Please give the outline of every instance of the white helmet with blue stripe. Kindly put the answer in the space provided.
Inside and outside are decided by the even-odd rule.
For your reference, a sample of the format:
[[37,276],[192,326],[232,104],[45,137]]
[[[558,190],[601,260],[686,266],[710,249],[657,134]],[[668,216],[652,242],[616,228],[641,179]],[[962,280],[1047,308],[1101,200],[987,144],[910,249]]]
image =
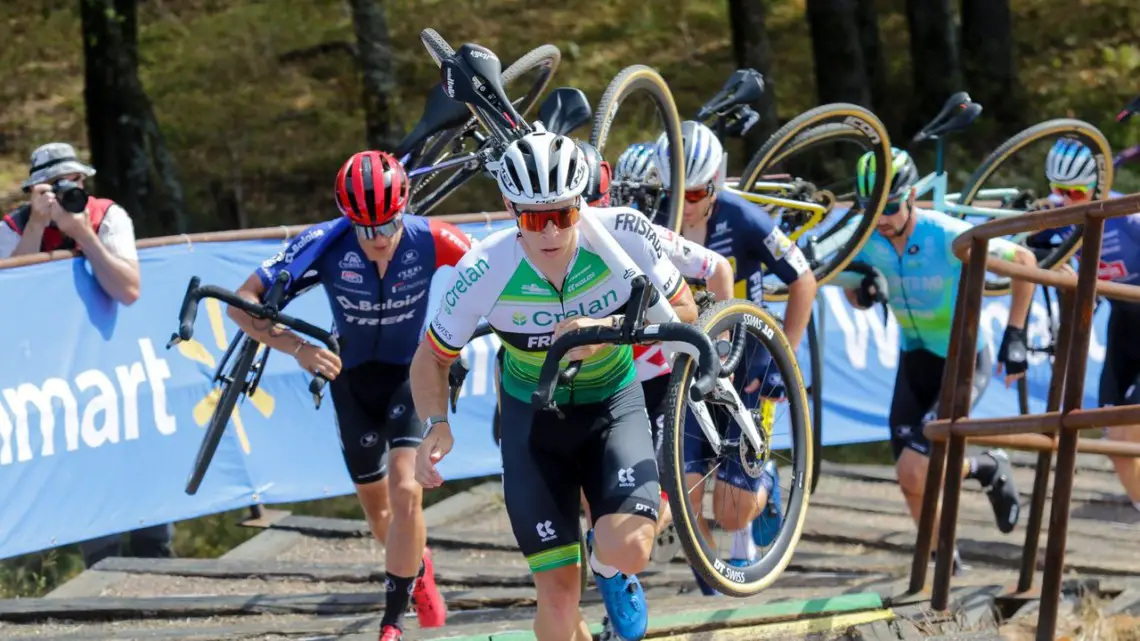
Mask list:
[[[723,170],[726,157],[721,143],[711,129],[697,121],[684,121],[681,126],[683,142],[685,173],[685,188],[701,187],[714,183],[720,184],[723,179]],[[669,144],[667,135],[663,133],[658,139],[655,165],[660,173],[663,185],[669,189],[671,182],[670,177]]]
[[641,142],[629,146],[619,157],[614,172],[614,180],[639,183],[645,181],[656,150],[655,144],[651,142]]
[[1070,138],[1062,138],[1057,141],[1047,155],[1045,173],[1048,180],[1052,183],[1064,185],[1095,185],[1098,178],[1097,163],[1091,149],[1080,141]]

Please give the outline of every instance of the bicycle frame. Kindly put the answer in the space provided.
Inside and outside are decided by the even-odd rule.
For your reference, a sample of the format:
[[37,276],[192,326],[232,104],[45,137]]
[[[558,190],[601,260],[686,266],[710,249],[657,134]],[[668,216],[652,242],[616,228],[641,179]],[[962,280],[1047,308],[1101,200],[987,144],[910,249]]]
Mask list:
[[[944,168],[944,143],[940,137],[936,142],[937,146],[935,171],[921,178],[915,186],[917,198],[921,198],[933,190],[933,209],[940,212],[959,215],[982,216],[990,218],[1003,218],[1022,215],[1023,211],[959,204],[961,193],[948,193],[948,176]],[[982,189],[976,197],[981,200],[998,200],[1016,196],[1020,191],[1015,188]]]

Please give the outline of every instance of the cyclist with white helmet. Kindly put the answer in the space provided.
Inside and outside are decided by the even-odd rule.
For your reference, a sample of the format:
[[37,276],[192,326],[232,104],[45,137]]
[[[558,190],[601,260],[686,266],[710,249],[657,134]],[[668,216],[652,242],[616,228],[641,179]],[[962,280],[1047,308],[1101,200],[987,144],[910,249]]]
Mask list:
[[[1140,343],[1135,340],[1135,328],[1140,326],[1140,303],[1111,299],[1104,360],[1099,384],[1098,403],[1101,407],[1140,404]],[[1050,186],[1050,204],[1067,206],[1088,201],[1098,182],[1098,171],[1095,157],[1089,147],[1074,139],[1059,139],[1046,158],[1045,174]],[[1105,219],[1098,273],[1098,279],[1140,285],[1140,213]],[[1140,511],[1140,459],[1128,457],[1110,457],[1120,480],[1133,506]],[[1105,438],[1140,443],[1140,433],[1128,427],[1105,428]],[[1068,228],[1062,230],[1048,230],[1036,236],[1047,241],[1058,232],[1072,231]]]
[[[656,144],[654,166],[668,196],[685,198],[681,235],[726,257],[735,272],[734,297],[763,302],[763,274],[773,273],[790,287],[783,326],[793,348],[797,347],[807,326],[817,288],[815,277],[799,248],[776,227],[766,210],[722,188],[727,159],[720,142],[709,127],[694,121],[682,122],[685,175],[685,193],[670,194],[669,139],[662,133]],[[731,557],[745,565],[757,557],[756,545],[768,545],[779,530],[780,511],[776,465],[770,461],[758,477],[748,474],[739,460],[730,459],[727,465],[718,466],[712,512],[722,528],[734,532]],[[767,351],[757,343],[747,345],[746,357],[741,359],[734,380],[745,406],[756,408],[763,402],[780,400],[785,396],[783,382]],[[711,455],[702,445],[708,443],[692,413],[686,417],[685,472],[692,502],[701,504]],[[740,439],[739,427],[732,421],[727,438]],[[705,595],[715,593],[698,575],[698,584]],[[726,423],[730,420],[726,412],[716,411],[717,422]]]
[[592,637],[579,609],[579,492],[585,492],[595,523],[588,536],[590,563],[616,634],[627,640],[643,638],[647,625],[645,596],[635,575],[648,564],[658,512],[660,486],[644,401],[629,345],[587,345],[570,350],[565,360],[583,362],[575,379],[554,391],[563,415],[537,414],[530,403],[549,345],[566,331],[593,326],[617,326],[629,298],[635,269],[611,265],[601,256],[639,268],[654,285],[658,303],[668,301],[682,322],[694,322],[698,310],[686,282],[660,248],[660,241],[645,215],[628,208],[593,209],[581,201],[590,173],[581,150],[570,138],[549,133],[537,122],[534,131],[511,143],[498,162],[488,164],[519,227],[491,234],[462,258],[412,363],[412,391],[418,413],[426,417],[424,440],[418,452],[416,477],[426,487],[437,487],[444,481],[435,467],[455,444],[447,418],[449,367],[484,317],[506,347],[499,384],[501,389],[503,483],[506,506],[516,539],[530,566],[539,597],[534,629],[538,640],[587,640]]
[[654,191],[647,186],[658,179],[654,163],[656,153],[656,144],[652,141],[633,144],[622,153],[613,169],[613,178],[617,185],[617,193],[620,200],[619,204],[627,205],[645,212],[648,216],[653,217],[653,210],[657,204]]
[[[919,519],[927,474],[930,446],[922,427],[937,415],[937,404],[949,342],[962,263],[950,249],[955,238],[971,227],[967,222],[933,210],[918,209],[915,204],[918,169],[908,153],[896,148],[893,153],[888,199],[874,233],[853,260],[870,265],[886,276],[888,300],[904,338],[889,415],[890,438],[900,487],[916,523]],[[1011,532],[1019,517],[1018,496],[1007,455],[997,449],[967,460],[960,474],[978,480],[989,496],[1000,531]],[[1033,283],[1014,280],[1007,326],[998,355],[998,373],[1005,371],[1007,387],[1027,369],[1025,323],[1034,290]],[[985,337],[979,333],[972,399],[975,404],[991,378],[991,360]],[[845,291],[852,305],[865,309],[884,294],[874,275],[864,275],[860,284]],[[990,254],[1031,267],[1037,263],[1031,251],[1002,239],[989,241]],[[876,170],[874,153],[866,153],[857,163],[857,198],[864,203],[870,196]]]

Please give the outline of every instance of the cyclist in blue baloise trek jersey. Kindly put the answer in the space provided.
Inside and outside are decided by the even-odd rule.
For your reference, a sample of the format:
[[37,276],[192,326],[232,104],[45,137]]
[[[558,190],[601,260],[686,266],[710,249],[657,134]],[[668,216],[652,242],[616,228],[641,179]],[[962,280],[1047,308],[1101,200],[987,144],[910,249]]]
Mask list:
[[342,356],[309,343],[290,331],[271,327],[232,307],[228,313],[243,331],[266,346],[292,355],[304,370],[328,378],[343,456],[374,538],[386,546],[386,607],[381,623],[380,641],[397,641],[402,638],[405,612],[412,597],[421,628],[444,625],[446,609],[435,582],[422,511],[422,488],[414,478],[415,455],[423,434],[409,387],[409,366],[425,325],[431,276],[441,266],[454,266],[472,245],[464,233],[452,225],[402,212],[408,200],[408,177],[399,162],[386,152],[368,151],[355,154],[341,167],[335,182],[335,199],[343,217],[309,227],[250,276],[237,293],[250,301],[258,301],[282,271],[293,276],[286,289],[286,301],[317,285],[323,285],[333,313]]
[[[962,264],[950,247],[957,236],[972,227],[969,223],[936,211],[916,208],[914,186],[920,174],[907,152],[894,148],[888,199],[875,231],[853,261],[865,263],[885,275],[888,300],[904,338],[889,416],[890,437],[900,486],[916,524],[920,516],[931,446],[922,427],[936,416]],[[988,494],[1000,531],[1011,532],[1019,518],[1019,503],[1008,457],[998,449],[966,460],[961,475],[978,480]],[[997,358],[997,374],[1005,373],[1006,387],[1024,375],[1028,363],[1025,325],[1034,290],[1033,283],[1014,280],[1009,317]],[[850,303],[859,308],[867,308],[882,296],[883,288],[874,275],[864,275],[858,285],[845,290]],[[976,403],[991,377],[991,360],[985,337],[979,332],[972,401]],[[988,252],[1003,259],[1027,266],[1037,265],[1033,252],[1002,239],[990,240]],[[873,153],[868,152],[857,163],[857,197],[863,202],[869,198],[876,170]],[[955,552],[957,568],[962,567]]]
[[[734,296],[763,304],[763,274],[773,273],[790,287],[783,328],[794,350],[799,346],[810,317],[817,288],[817,281],[800,249],[778,229],[764,209],[722,188],[727,159],[720,142],[709,127],[691,120],[681,123],[686,176],[681,236],[725,256],[735,272]],[[718,467],[712,513],[721,527],[734,533],[729,558],[744,566],[757,558],[757,545],[768,546],[780,530],[781,512],[777,467],[771,460],[757,478],[747,474],[738,459],[733,459]],[[742,359],[734,380],[745,406],[756,408],[763,402],[782,400],[785,396],[783,382],[768,352],[755,343],[748,345],[748,357]],[[707,442],[691,412],[686,417],[686,484],[696,489],[689,495],[695,505],[701,502],[710,455],[701,445]],[[648,171],[655,173],[669,198],[669,140],[663,132],[654,147],[654,157]],[[698,575],[698,584],[704,595],[716,594]],[[728,439],[742,438],[738,426],[729,427]],[[705,536],[711,540],[709,524],[700,520]],[[629,163],[636,166],[643,151],[638,150]],[[717,420],[729,420],[726,413],[716,412]]]
[[[1105,347],[1105,356],[1098,389],[1098,405],[1103,407],[1140,404],[1140,341],[1136,341],[1136,328],[1140,326],[1140,303],[1111,299]],[[1059,139],[1046,158],[1045,174],[1052,194],[1037,208],[1042,209],[1083,203],[1088,201],[1097,184],[1098,174],[1095,157],[1086,145],[1074,139]],[[1105,220],[1097,278],[1133,285],[1140,285],[1140,213]],[[1140,512],[1140,459],[1129,457],[1109,457],[1134,508]],[[1129,427],[1104,428],[1106,439],[1140,443],[1140,432]],[[1073,229],[1063,228],[1044,232],[1035,236],[1036,240],[1044,242],[1040,249],[1048,251],[1050,241]]]
[[424,440],[418,451],[416,479],[427,488],[444,483],[436,465],[456,444],[446,415],[450,366],[484,317],[506,347],[499,381],[504,498],[513,533],[530,566],[538,596],[533,632],[541,641],[586,641],[592,638],[580,610],[580,494],[584,491],[595,523],[586,538],[591,568],[615,632],[623,639],[634,641],[645,636],[648,619],[644,592],[635,575],[647,565],[654,537],[660,499],[657,469],[645,400],[629,345],[600,344],[577,347],[565,354],[564,362],[582,361],[577,377],[553,390],[561,414],[536,410],[531,403],[550,344],[567,331],[594,326],[620,327],[634,277],[640,270],[654,286],[649,317],[653,323],[675,315],[681,322],[694,322],[698,308],[684,279],[660,247],[660,240],[645,215],[628,208],[593,208],[581,202],[589,172],[581,150],[570,138],[548,132],[537,122],[534,131],[511,143],[498,160],[487,165],[519,227],[490,234],[462,258],[412,363],[412,390],[416,407],[426,415]]

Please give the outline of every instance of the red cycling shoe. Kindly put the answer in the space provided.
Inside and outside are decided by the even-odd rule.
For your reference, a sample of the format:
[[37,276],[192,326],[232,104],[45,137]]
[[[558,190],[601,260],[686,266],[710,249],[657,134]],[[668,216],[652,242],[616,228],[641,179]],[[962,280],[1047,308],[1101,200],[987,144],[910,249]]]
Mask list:
[[446,607],[435,581],[434,569],[430,549],[425,547],[423,558],[424,570],[422,576],[418,577],[413,593],[414,606],[421,628],[434,628],[443,626],[446,619]]
[[395,626],[391,625],[386,625],[381,629],[378,641],[402,641],[403,638],[401,630]]

